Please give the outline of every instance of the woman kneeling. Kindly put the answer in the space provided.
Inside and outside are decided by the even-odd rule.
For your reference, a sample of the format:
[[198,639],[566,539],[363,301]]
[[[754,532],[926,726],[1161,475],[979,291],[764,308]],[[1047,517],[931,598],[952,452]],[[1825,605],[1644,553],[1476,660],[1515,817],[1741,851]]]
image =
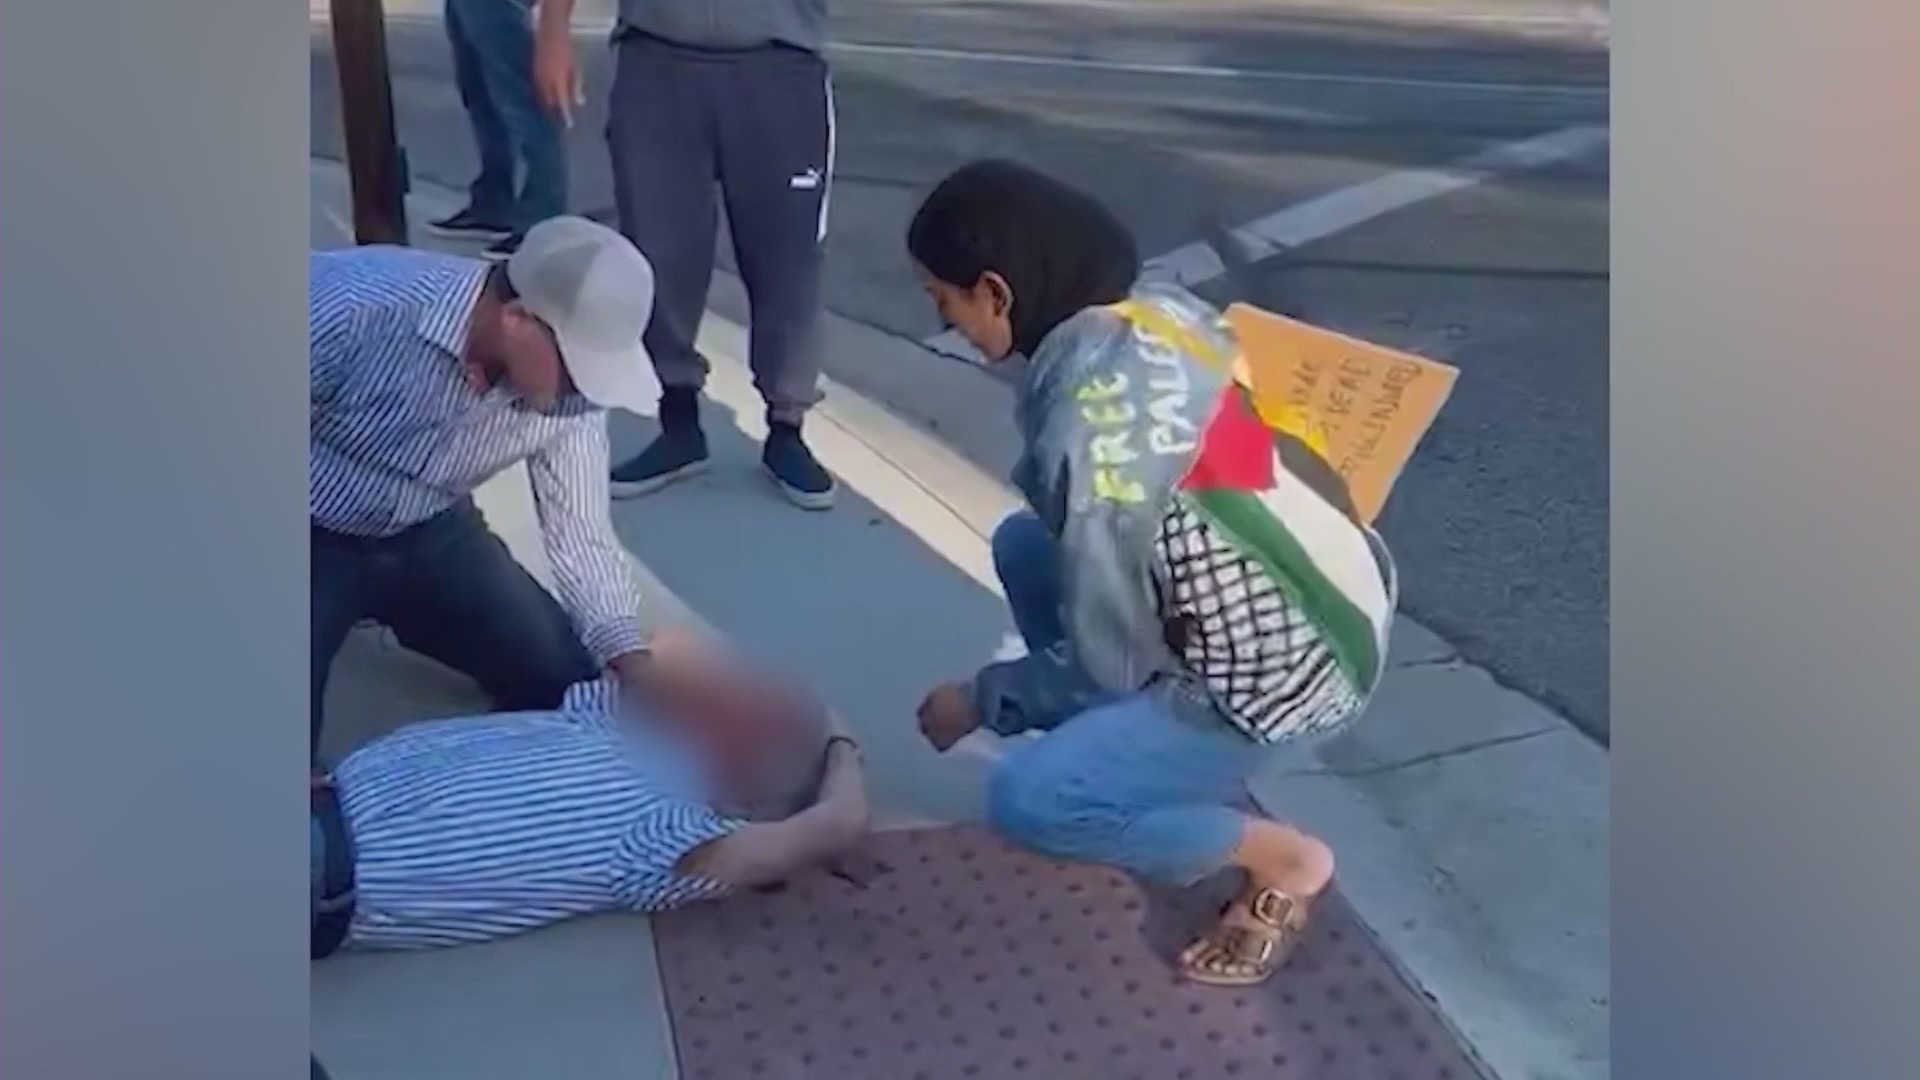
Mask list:
[[981,726],[1005,737],[1035,732],[999,765],[990,785],[990,821],[1005,838],[1052,857],[1111,865],[1163,883],[1185,887],[1233,864],[1247,871],[1248,885],[1214,928],[1182,953],[1184,974],[1199,982],[1243,986],[1264,980],[1285,961],[1335,870],[1332,850],[1305,831],[1236,810],[1251,775],[1277,744],[1334,731],[1361,711],[1382,670],[1394,593],[1392,562],[1309,435],[1260,412],[1222,315],[1182,288],[1141,283],[1136,245],[1125,227],[1089,197],[1015,164],[982,161],[960,169],[934,191],[911,222],[907,246],[944,321],[993,361],[1026,356],[1015,407],[1023,452],[1014,478],[1029,506],[998,527],[993,558],[1029,654],[932,691],[919,710],[923,733],[942,752]]

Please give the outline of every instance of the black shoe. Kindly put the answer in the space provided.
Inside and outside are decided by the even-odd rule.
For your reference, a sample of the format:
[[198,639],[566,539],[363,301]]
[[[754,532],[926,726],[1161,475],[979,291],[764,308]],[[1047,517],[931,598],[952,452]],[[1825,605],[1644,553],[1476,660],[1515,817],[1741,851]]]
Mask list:
[[517,252],[524,240],[524,233],[515,233],[501,238],[495,243],[486,248],[483,255],[486,259],[497,262],[503,262],[509,259]]
[[652,493],[672,483],[704,471],[708,458],[708,447],[698,417],[698,394],[692,390],[669,389],[663,393],[661,401],[661,433],[643,452],[612,469],[610,484],[612,495],[617,498],[628,498]]
[[479,217],[470,207],[448,217],[426,223],[424,227],[429,233],[452,239],[487,240],[498,240],[512,235],[514,231],[511,227]]
[[797,506],[809,510],[825,510],[833,505],[837,489],[836,480],[818,461],[802,440],[799,426],[790,424],[772,423],[763,453],[763,462],[786,497]]

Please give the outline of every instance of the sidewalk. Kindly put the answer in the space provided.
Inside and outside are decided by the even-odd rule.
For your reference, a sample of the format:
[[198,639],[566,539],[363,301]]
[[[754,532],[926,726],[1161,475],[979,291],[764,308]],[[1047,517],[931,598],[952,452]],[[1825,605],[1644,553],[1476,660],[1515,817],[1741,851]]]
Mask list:
[[[799,515],[774,497],[756,462],[761,413],[744,368],[737,283],[720,283],[701,346],[715,362],[709,423],[716,465],[707,476],[641,501],[615,503],[615,523],[641,570],[646,618],[706,623],[764,661],[803,673],[865,742],[870,760],[870,787],[881,825],[891,829],[977,820],[981,776],[999,748],[985,736],[943,759],[925,748],[912,728],[912,709],[928,685],[967,672],[1011,641],[984,538],[1015,498],[995,477],[1012,447],[1003,386],[881,334],[834,319],[830,347],[861,358],[899,413],[835,386],[809,430],[818,453],[844,482],[841,505],[829,515]],[[1393,675],[1356,734],[1280,764],[1254,787],[1255,799],[1327,835],[1341,855],[1341,889],[1404,974],[1431,996],[1495,1074],[1508,1079],[1606,1076],[1606,756],[1556,718],[1454,661],[1446,644],[1410,623],[1399,631]],[[607,916],[488,946],[412,955],[339,956],[313,968],[315,1052],[342,1079],[680,1077],[655,934],[695,935],[698,921]],[[369,634],[349,642],[334,676],[327,736],[331,752],[405,720],[481,707],[464,681]],[[509,474],[480,493],[483,510],[537,576],[545,573],[524,479]],[[346,186],[339,166],[316,161],[312,175],[314,245],[344,244]],[[451,194],[423,188],[410,197],[415,222],[450,209]],[[616,457],[647,437],[646,424],[622,417],[613,427]],[[936,440],[923,425],[947,417]]]

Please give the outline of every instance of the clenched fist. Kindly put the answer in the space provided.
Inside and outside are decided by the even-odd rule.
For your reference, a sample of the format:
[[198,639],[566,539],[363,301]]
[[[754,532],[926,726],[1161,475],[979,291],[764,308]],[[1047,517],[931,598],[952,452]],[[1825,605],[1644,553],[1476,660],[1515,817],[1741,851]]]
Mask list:
[[963,686],[956,683],[948,683],[935,688],[927,694],[918,710],[919,727],[923,735],[936,751],[945,752],[980,725],[980,718]]

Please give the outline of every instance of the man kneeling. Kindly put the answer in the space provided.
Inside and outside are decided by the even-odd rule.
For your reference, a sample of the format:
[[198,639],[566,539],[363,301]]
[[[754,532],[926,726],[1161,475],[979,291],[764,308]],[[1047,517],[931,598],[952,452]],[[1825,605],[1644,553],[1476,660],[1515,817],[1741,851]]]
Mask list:
[[857,747],[832,734],[823,708],[795,689],[748,672],[713,650],[678,639],[658,647],[658,687],[644,706],[623,698],[614,677],[573,686],[558,709],[424,722],[397,730],[354,751],[312,791],[313,955],[320,958],[340,948],[414,948],[484,941],[540,927],[570,917],[613,910],[655,912],[778,880],[853,846],[866,831],[868,814]]

